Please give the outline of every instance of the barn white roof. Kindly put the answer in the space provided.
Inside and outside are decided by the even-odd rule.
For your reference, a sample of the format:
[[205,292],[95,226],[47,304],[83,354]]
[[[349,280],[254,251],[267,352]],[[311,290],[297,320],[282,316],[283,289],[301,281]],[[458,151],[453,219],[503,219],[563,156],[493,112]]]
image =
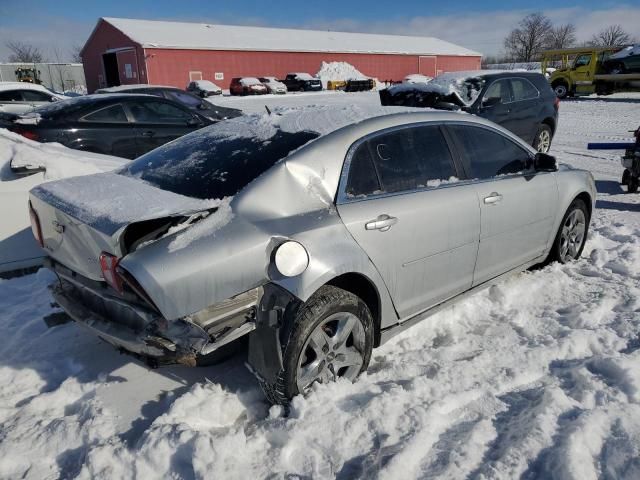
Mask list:
[[424,37],[289,29],[179,22],[143,20],[105,17],[104,20],[133,40],[146,48],[165,48],[215,50],[285,51],[306,52],[373,53],[392,54],[478,56],[482,54],[433,37]]

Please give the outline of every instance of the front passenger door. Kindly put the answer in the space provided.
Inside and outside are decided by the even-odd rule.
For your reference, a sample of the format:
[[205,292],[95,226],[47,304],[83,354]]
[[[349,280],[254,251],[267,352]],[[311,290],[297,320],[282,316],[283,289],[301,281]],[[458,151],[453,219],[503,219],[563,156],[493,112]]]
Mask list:
[[494,81],[487,89],[483,96],[480,107],[479,116],[488,119],[517,134],[517,122],[514,121],[511,109],[513,98],[510,83],[508,79],[500,79]]
[[434,124],[399,128],[377,134],[354,145],[348,154],[344,169],[349,172],[347,178],[341,183],[337,208],[344,223],[354,238],[370,258],[385,282],[401,319],[406,319],[471,287],[478,242],[480,213],[474,185],[457,184],[458,171],[440,128]]
[[555,216],[558,194],[555,176],[553,172],[536,172],[532,170],[531,153],[503,134],[488,127],[459,124],[448,126],[449,130],[457,140],[457,145],[462,152],[466,170],[476,189],[481,211],[480,241],[473,283],[477,285],[539,257],[546,249]]

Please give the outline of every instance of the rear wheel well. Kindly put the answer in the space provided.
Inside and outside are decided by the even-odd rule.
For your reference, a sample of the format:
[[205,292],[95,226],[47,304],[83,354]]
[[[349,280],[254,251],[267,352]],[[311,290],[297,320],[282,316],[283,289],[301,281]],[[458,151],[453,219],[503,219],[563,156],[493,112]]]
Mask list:
[[359,297],[368,306],[374,321],[374,347],[379,346],[380,342],[381,308],[379,294],[374,284],[365,276],[357,273],[347,273],[334,278],[326,284],[331,285],[350,292]]
[[555,130],[556,126],[555,127],[555,122],[552,118],[548,117],[542,121],[542,124],[549,126],[552,132],[552,134],[555,134]]

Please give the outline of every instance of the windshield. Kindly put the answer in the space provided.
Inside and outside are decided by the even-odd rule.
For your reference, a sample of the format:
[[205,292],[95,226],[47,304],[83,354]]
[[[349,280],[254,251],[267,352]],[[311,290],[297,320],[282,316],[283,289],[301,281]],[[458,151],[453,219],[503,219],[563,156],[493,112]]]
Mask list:
[[303,131],[292,133],[276,129],[271,137],[228,135],[220,135],[214,127],[207,131],[195,132],[156,149],[138,158],[118,173],[123,175],[137,177],[161,189],[187,196],[203,199],[220,198],[233,196],[249,183],[293,151],[319,136],[317,132]]

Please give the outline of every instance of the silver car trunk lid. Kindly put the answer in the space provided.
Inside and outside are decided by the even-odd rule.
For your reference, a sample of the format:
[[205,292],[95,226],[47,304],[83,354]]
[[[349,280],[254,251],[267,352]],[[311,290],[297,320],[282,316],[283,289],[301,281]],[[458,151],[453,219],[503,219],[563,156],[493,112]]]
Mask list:
[[123,255],[119,240],[124,229],[132,223],[169,216],[186,215],[216,207],[219,202],[191,198],[160,189],[136,178],[112,173],[104,173],[93,175],[75,177],[39,185],[30,191],[31,203],[39,219],[46,251],[51,257],[80,274],[95,280],[102,280],[98,256],[104,251],[119,257]]

